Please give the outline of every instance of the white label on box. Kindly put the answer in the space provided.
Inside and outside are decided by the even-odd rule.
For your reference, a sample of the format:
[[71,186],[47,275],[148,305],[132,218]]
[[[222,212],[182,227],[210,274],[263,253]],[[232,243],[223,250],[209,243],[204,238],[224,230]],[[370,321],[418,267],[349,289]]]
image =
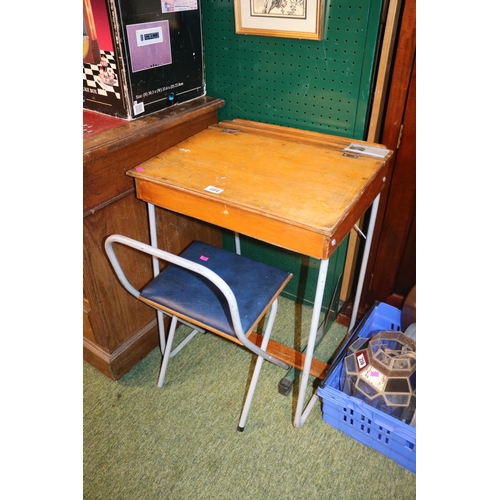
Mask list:
[[136,103],[138,102],[134,102],[133,107],[134,115],[138,115],[139,114],[144,113],[144,103],[142,102]]
[[161,0],[161,9],[162,13],[168,13],[184,11],[193,10],[197,10],[198,6],[197,0]]

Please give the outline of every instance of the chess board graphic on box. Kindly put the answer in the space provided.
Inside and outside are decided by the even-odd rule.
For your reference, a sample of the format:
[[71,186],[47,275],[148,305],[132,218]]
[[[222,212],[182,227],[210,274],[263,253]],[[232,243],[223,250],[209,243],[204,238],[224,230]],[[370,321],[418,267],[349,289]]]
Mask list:
[[107,0],[84,0],[83,7],[84,20],[83,25],[83,107],[95,111],[122,118],[129,118],[126,99],[123,92],[123,78],[116,59],[113,37],[108,11]]
[[[127,115],[122,96],[122,88],[119,82],[119,76],[115,59],[114,52],[108,51],[100,50],[99,64],[87,63],[83,64],[84,107],[90,107],[90,109],[108,114],[112,114],[116,116],[126,118]],[[100,61],[106,61],[105,66]]]
[[205,95],[205,88],[200,11],[199,0],[84,0],[84,28],[83,99],[85,108],[127,119],[134,119],[185,101]]

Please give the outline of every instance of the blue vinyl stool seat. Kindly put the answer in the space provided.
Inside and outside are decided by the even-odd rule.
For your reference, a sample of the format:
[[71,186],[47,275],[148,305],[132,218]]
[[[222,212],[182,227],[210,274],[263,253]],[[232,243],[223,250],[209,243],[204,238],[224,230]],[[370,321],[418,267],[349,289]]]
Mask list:
[[[243,430],[261,367],[264,359],[288,370],[288,365],[268,354],[266,350],[277,311],[277,298],[293,275],[288,272],[200,241],[195,241],[178,256],[121,235],[112,235],[106,239],[105,248],[116,274],[126,289],[141,301],[172,317],[169,331],[164,350],[158,385],[162,387],[169,358],[178,353],[197,332],[208,330],[244,346],[259,356],[258,357],[240,420],[238,430]],[[113,250],[113,243],[118,243],[140,250],[168,263],[165,269],[139,292],[127,280]],[[172,352],[172,344],[178,320],[192,327],[192,333]],[[260,347],[247,338],[270,309],[269,317]]]
[[[248,335],[260,320],[270,304],[288,280],[289,273],[282,270],[211,245],[195,240],[180,256],[193,262],[197,262],[218,274],[228,285],[234,294],[238,305],[243,332]],[[237,339],[234,329],[228,304],[220,290],[208,279],[190,270],[176,266],[169,266],[141,291],[140,298],[161,305],[167,310],[198,323],[208,329],[215,330],[223,335]]]

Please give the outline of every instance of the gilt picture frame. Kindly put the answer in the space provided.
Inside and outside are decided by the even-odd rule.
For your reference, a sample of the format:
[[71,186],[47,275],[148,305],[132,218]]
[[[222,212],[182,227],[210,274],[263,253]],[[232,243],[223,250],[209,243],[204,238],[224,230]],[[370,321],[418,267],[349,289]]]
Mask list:
[[323,39],[324,15],[324,5],[323,0],[234,0],[235,14],[235,29],[237,34],[266,36],[315,40]]

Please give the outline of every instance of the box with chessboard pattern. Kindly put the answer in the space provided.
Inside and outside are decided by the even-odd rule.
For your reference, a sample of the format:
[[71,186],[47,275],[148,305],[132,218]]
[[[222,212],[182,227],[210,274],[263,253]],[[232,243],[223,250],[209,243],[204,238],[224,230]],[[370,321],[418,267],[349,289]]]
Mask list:
[[201,28],[200,0],[84,0],[83,53],[83,108],[130,120],[135,119],[162,109],[205,95],[205,84]]

